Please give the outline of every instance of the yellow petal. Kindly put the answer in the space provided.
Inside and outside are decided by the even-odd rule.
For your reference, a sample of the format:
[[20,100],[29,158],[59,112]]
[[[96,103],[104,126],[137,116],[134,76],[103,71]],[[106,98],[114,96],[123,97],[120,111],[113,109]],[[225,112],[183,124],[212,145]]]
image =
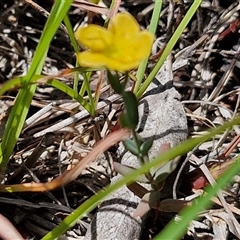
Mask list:
[[97,25],[89,25],[86,27],[82,27],[78,28],[76,32],[75,31],[75,36],[81,44],[90,49],[93,51],[99,52],[103,51],[111,45],[113,41],[113,37],[111,33],[106,29]]
[[110,23],[108,28],[110,32],[114,35],[114,39],[116,40],[120,38],[126,38],[131,39],[131,35],[132,36],[140,30],[140,26],[139,25],[132,15],[131,15],[127,13],[118,13],[112,20]]
[[153,35],[150,33],[146,31],[143,31],[141,32],[135,36],[136,41],[132,41],[128,43],[128,51],[125,52],[129,55],[130,55],[136,59],[137,59],[141,60],[149,56],[149,54],[150,54],[153,41]]
[[78,60],[81,66],[92,67],[100,67],[104,66],[112,70],[127,71],[137,67],[142,59],[146,58],[150,53],[153,40],[153,35],[146,31],[141,31],[137,22],[129,13],[118,13],[112,20],[108,29],[95,25],[90,25],[87,27],[78,29],[75,35],[82,44],[86,46],[88,50],[77,55]]
[[106,66],[108,69],[121,71],[124,72],[132,69],[137,67],[139,63],[135,61],[137,60],[125,62],[118,59],[115,59],[108,56],[104,54],[96,53],[89,51],[85,51],[77,54],[77,59],[80,65],[84,67],[91,67],[96,68]]
[[104,54],[91,52],[92,51],[85,51],[77,54],[77,59],[80,65],[80,66],[87,67],[100,67],[105,66],[105,61],[104,61],[106,57]]
[[107,54],[113,58],[115,59],[119,59],[122,63],[134,62],[134,61],[138,63],[143,59],[149,56],[150,53],[153,40],[153,35],[146,31],[142,31],[135,35],[133,39],[127,41],[124,39],[119,40],[115,46],[115,50],[114,48],[109,48]]
[[151,48],[153,41],[153,35],[146,31],[140,31],[140,27],[135,19],[130,14],[124,13],[118,13],[113,20],[110,26],[109,31],[111,31],[114,37],[114,44],[115,48],[111,48],[110,51],[112,51],[112,57],[122,59],[123,62],[132,61],[136,61],[138,62],[143,59],[149,56]]

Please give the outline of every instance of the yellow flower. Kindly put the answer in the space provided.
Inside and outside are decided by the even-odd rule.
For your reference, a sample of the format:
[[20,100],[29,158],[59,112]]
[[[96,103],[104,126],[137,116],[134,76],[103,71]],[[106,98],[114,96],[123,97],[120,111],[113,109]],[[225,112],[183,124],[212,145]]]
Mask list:
[[86,27],[79,27],[75,33],[75,36],[78,40],[86,49],[86,50],[77,54],[77,58],[80,65],[86,67],[107,67],[108,69],[122,71],[127,71],[137,67],[142,59],[146,58],[150,53],[153,40],[153,36],[147,31],[140,30],[140,27],[135,19],[129,13],[118,13],[112,20],[109,25],[108,29],[104,28],[100,26],[91,24]]

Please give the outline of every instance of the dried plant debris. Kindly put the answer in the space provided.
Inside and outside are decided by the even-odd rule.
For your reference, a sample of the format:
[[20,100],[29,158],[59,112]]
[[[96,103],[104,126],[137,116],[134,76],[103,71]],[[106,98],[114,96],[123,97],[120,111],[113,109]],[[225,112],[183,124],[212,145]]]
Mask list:
[[[196,137],[205,133],[206,128],[218,126],[231,119],[239,113],[240,67],[239,59],[240,53],[239,31],[240,27],[240,4],[236,1],[211,1],[205,0],[173,49],[172,56],[173,84],[178,91],[188,119],[189,137]],[[77,102],[49,86],[39,84],[24,127],[3,180],[6,184],[50,181],[66,170],[70,169],[89,153],[97,141],[105,136],[114,126],[122,106],[118,96],[111,92],[105,78],[95,72],[91,84],[93,93],[101,77],[103,81],[98,109],[99,115],[92,119]],[[110,183],[110,179],[113,175],[112,162],[116,157],[117,146],[94,161],[82,175],[62,189],[43,193],[28,193],[0,194],[0,202],[2,218],[0,225],[7,219],[12,223],[5,222],[12,233],[16,234],[14,224],[24,237],[39,239],[59,223],[84,201]],[[0,84],[14,77],[26,74],[52,3],[51,1],[25,1],[1,0],[0,8]],[[240,129],[237,125],[230,131],[228,130],[211,141],[206,142],[187,155],[187,165],[182,172],[179,166],[178,173],[173,176],[176,186],[174,195],[178,199],[184,198],[189,202],[201,193],[203,187],[214,182],[239,153]],[[191,221],[185,239],[229,239],[240,238],[238,231],[239,209],[239,177],[235,176],[233,183],[213,201],[213,207],[199,214],[198,220]],[[190,5],[192,1],[164,1],[149,68],[153,66]],[[52,43],[42,73],[48,75],[58,74],[60,70],[75,66],[75,55],[63,25],[62,25]],[[154,1],[121,1],[120,10],[130,12],[144,28],[149,26]],[[173,218],[177,219],[176,213],[168,213],[161,211],[152,210],[141,239],[150,239],[156,234]],[[74,29],[88,22],[103,24],[104,20],[98,14],[88,15],[85,9],[79,7],[79,1],[76,1],[69,14]],[[0,140],[8,115],[18,90],[13,90],[0,99]],[[78,239],[85,235],[96,209],[66,233],[66,239]],[[62,77],[71,87],[73,83],[71,77]],[[105,0],[105,12],[111,2]],[[36,5],[44,10],[38,12]]]

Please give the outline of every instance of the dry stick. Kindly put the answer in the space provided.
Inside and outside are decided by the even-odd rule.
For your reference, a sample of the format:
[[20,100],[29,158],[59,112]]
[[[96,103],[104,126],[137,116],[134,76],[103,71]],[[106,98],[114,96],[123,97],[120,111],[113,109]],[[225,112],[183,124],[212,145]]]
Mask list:
[[33,1],[31,0],[24,0],[25,2],[36,10],[40,13],[47,18],[48,18],[49,14],[49,12],[47,11],[39,5]]
[[[235,58],[231,62],[228,69],[224,74],[220,80],[217,85],[212,92],[208,99],[208,101],[214,101],[214,100],[220,93],[223,89],[223,87],[227,85],[228,81],[230,80],[230,76],[232,72],[234,67],[235,67],[238,57],[239,59],[240,53],[240,46],[239,46],[236,53]],[[239,45],[239,42],[238,43]]]
[[[81,110],[83,111],[77,113],[70,117],[48,128],[34,134],[33,137],[35,138],[40,137],[44,135],[49,132],[54,132],[58,131],[63,128],[83,119],[89,115],[88,111],[84,110]],[[99,110],[120,99],[120,96],[117,94],[115,94],[111,96],[103,101],[99,102],[97,106],[96,110]]]
[[[33,1],[31,0],[24,0],[25,2],[26,3],[36,10],[44,16],[44,17],[48,18],[50,14],[48,11],[43,8]],[[61,22],[60,27],[60,29],[64,31],[63,32],[67,34],[68,33],[66,28]]]
[[[236,207],[235,207],[232,205],[228,203],[227,204],[228,206],[231,211],[239,216],[240,216],[240,209]],[[223,206],[221,202],[217,197],[213,197],[212,200],[214,203],[220,205],[218,206]]]
[[103,7],[98,5],[87,1],[81,0],[75,0],[74,2],[73,0],[72,6],[78,7],[88,11],[91,11],[96,13],[105,15],[109,17],[111,16],[111,10],[107,9],[109,8]]
[[[212,92],[208,99],[209,101],[213,100],[211,101],[217,102],[221,100],[219,98],[218,100],[219,95],[225,86],[226,86],[230,79],[230,77],[238,59],[240,55],[240,47],[239,45],[235,55],[236,58],[233,59],[230,64],[228,69],[224,74],[220,80],[217,85]],[[219,140],[215,147],[215,149],[216,149],[223,144],[223,143],[226,139],[228,135],[229,129],[226,129],[224,133]],[[234,117],[236,113],[236,109],[237,109],[236,107],[232,117]],[[237,106],[239,103],[239,99],[238,97]]]
[[114,2],[110,16],[110,20],[116,15],[119,9],[121,2],[121,0],[115,0]]
[[[220,27],[214,31],[214,34],[210,40],[209,44],[208,49],[209,50],[213,49],[218,39],[220,33],[224,30],[228,23],[230,23],[234,20],[236,20],[237,16],[235,13],[239,10],[240,6],[240,4],[238,4],[238,5],[224,16],[225,17],[220,18]],[[211,51],[207,51],[202,53],[200,59],[204,62],[200,65],[199,65],[201,68],[201,78],[204,84],[209,85],[210,81],[212,81],[212,75],[211,71],[209,67],[210,66],[209,63],[210,55],[212,54]],[[217,93],[218,90],[219,92],[218,85],[214,90],[208,98],[207,94],[207,90],[206,89],[202,89],[201,96],[209,101],[211,101]],[[226,75],[227,77],[227,73],[223,75]]]
[[[85,10],[90,11],[97,13],[107,15],[105,16],[109,16],[111,15],[111,11],[110,10],[106,8],[90,2],[82,0],[75,0],[74,2],[73,0],[72,6],[74,6]],[[47,11],[39,5],[34,2],[35,1],[29,0],[24,0],[24,1],[40,13],[47,18],[48,18],[49,14],[49,12]],[[61,27],[67,34],[67,31],[64,25],[62,24],[61,23]]]
[[33,151],[31,154],[21,166],[15,171],[13,175],[12,174],[8,180],[8,183],[11,183],[13,180],[16,184],[17,181],[21,179],[24,174],[26,168],[30,169],[31,168],[32,168],[41,155],[46,149],[48,147],[52,145],[54,141],[54,136],[56,136],[52,133],[47,133],[42,139],[38,145]]
[[74,168],[70,170],[66,170],[63,174],[52,181],[51,182],[43,183],[29,183],[9,185],[0,185],[0,192],[32,192],[49,191],[66,185],[77,178],[81,173],[88,165],[91,161],[92,161],[101,153],[105,151],[111,146],[112,146],[118,142],[121,141],[125,140],[129,135],[129,130],[127,129],[123,129],[114,132],[110,134],[104,139],[98,142],[91,152],[77,164]]
[[[180,101],[180,97],[178,93],[174,88],[172,84],[172,79],[171,66],[165,63],[156,77],[158,79],[151,84],[148,90],[139,102],[139,107],[140,123],[138,129],[142,138],[154,138],[153,146],[150,150],[149,157],[151,159],[158,155],[159,149],[162,143],[170,143],[171,147],[174,147],[182,141],[186,139],[187,135],[187,122],[185,113],[182,105]],[[140,198],[136,196],[125,186],[114,193],[106,200],[102,203],[89,228],[85,237],[85,240],[119,239],[140,239],[142,230],[144,225],[144,219],[131,217],[140,201]],[[119,154],[121,159],[121,163],[129,166],[138,167],[139,163],[134,155],[128,152],[127,153],[122,145],[119,148]],[[122,176],[118,175],[112,179],[112,183],[116,181]],[[150,187],[144,185],[145,188]]]
[[[59,169],[59,173],[62,174],[61,163],[61,154],[64,143],[64,138],[62,138],[62,139],[59,146],[58,153],[58,161]],[[70,206],[67,196],[66,191],[64,186],[62,186],[62,190],[63,196],[65,203],[66,206],[70,207]]]
[[238,135],[234,137],[234,138],[225,150],[219,157],[219,159],[223,159],[226,160],[237,146],[239,144],[240,140],[240,134],[238,134]]
[[36,113],[34,114],[25,121],[24,128],[28,127],[38,120],[40,117],[52,109],[55,104],[56,106],[56,103],[55,102],[51,102],[51,103],[45,106],[40,110]]

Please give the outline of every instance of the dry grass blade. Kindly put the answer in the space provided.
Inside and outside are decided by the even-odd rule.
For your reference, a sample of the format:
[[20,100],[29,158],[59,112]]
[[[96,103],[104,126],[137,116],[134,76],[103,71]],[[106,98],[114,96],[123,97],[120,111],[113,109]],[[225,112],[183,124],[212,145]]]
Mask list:
[[[240,230],[240,225],[233,214],[222,193],[223,192],[219,192],[218,195],[218,197],[221,203],[224,208],[224,210],[228,213],[231,225],[231,230],[233,234],[239,238],[240,238],[240,234],[238,230],[239,228]],[[199,159],[194,156],[192,156],[197,165],[200,165],[200,168],[204,174],[211,185],[217,184],[216,183],[212,175],[209,170],[206,166],[206,165],[201,163],[201,161],[199,161]]]
[[29,183],[10,185],[0,185],[0,192],[30,192],[49,191],[66,185],[79,176],[83,170],[87,167],[89,163],[95,159],[99,154],[105,151],[111,146],[112,146],[120,141],[122,141],[128,138],[129,136],[129,130],[125,129],[121,129],[123,130],[119,130],[112,133],[104,139],[100,141],[88,155],[77,164],[74,168],[70,170],[66,170],[62,175],[48,183]]

